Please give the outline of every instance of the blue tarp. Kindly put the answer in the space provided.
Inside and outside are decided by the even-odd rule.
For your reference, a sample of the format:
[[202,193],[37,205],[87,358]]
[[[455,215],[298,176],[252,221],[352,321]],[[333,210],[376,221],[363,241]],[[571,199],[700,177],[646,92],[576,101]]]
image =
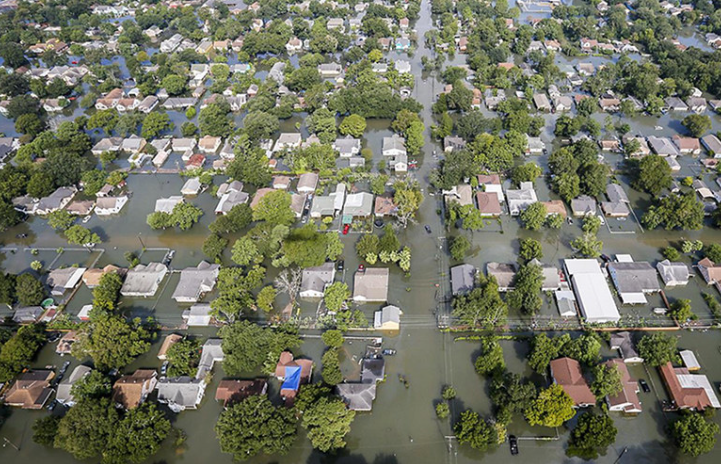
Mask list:
[[295,391],[299,390],[299,386],[301,378],[301,368],[297,366],[289,367],[291,366],[285,366],[285,379],[282,385],[281,389],[287,389]]

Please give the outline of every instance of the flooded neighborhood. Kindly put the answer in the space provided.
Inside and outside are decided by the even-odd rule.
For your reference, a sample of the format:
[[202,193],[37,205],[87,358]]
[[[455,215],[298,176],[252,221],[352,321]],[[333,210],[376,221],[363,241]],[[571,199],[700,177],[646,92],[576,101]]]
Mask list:
[[342,463],[598,462],[605,463],[718,463],[721,398],[721,8],[717,1],[455,0],[296,1],[168,1],[7,0],[0,2],[0,380],[0,460],[4,463],[179,463],[183,462]]

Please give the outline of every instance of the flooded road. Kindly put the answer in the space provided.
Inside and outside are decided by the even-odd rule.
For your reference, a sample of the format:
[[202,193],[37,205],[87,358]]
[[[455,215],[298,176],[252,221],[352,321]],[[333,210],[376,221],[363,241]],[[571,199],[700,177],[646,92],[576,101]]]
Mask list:
[[[473,363],[478,351],[478,342],[456,340],[457,334],[439,332],[436,319],[448,310],[443,303],[449,291],[448,268],[452,263],[445,249],[445,228],[438,213],[440,197],[427,195],[414,226],[398,233],[401,242],[411,247],[413,255],[410,279],[393,266],[391,270],[389,302],[403,308],[400,334],[384,338],[384,347],[398,350],[395,356],[386,358],[387,381],[380,384],[372,413],[357,414],[346,449],[334,457],[314,452],[302,432],[288,455],[256,458],[252,463],[343,463],[356,464],[433,463],[506,463],[510,455],[506,443],[485,454],[455,444],[449,422],[437,420],[434,409],[444,385],[454,385],[459,396],[452,404],[452,418],[469,408],[489,417],[493,412],[486,381],[474,372]],[[97,264],[124,263],[124,252],[152,248],[175,248],[174,269],[196,265],[203,257],[201,247],[217,201],[207,192],[190,201],[206,211],[200,223],[187,232],[152,231],[144,221],[156,198],[178,194],[184,180],[175,175],[132,175],[127,182],[133,196],[119,217],[94,218],[86,225],[102,237],[104,251]],[[695,460],[677,458],[663,431],[671,417],[661,413],[659,400],[667,398],[657,373],[638,365],[631,368],[631,377],[648,379],[653,393],[641,394],[644,412],[636,418],[613,417],[619,431],[617,441],[597,463],[652,463],[675,462],[714,463],[721,461],[721,449]],[[559,264],[559,260],[573,254],[568,242],[580,234],[580,224],[564,225],[560,231],[521,231],[516,220],[507,217],[471,235],[475,253],[465,261],[485,270],[486,262],[515,262],[519,238],[532,237],[543,242],[544,262]],[[221,453],[213,429],[222,408],[213,398],[218,382],[223,378],[222,365],[217,365],[200,409],[173,415],[174,426],[188,433],[184,450],[174,450],[169,439],[150,463],[231,463],[233,457]],[[642,232],[630,220],[623,224],[615,221],[599,233],[606,254],[631,253],[636,261],[661,259],[659,249],[683,239],[701,239],[705,243],[720,242],[721,234],[715,228],[689,233],[658,231]],[[65,239],[47,227],[44,219],[34,218],[6,233],[2,244],[17,251],[6,251],[2,266],[12,273],[27,269],[33,258],[52,263],[55,248],[66,246]],[[47,412],[14,410],[0,430],[0,436],[19,448],[7,445],[0,449],[1,463],[27,464],[50,461],[57,464],[77,462],[66,453],[33,444],[31,424]],[[531,427],[518,415],[507,429],[519,438],[520,455],[514,459],[542,463],[578,462],[564,457],[568,430]],[[419,47],[410,60],[416,80],[414,97],[425,106],[422,115],[427,128],[432,124],[431,106],[442,86],[439,76],[421,72],[421,57],[433,55],[424,45],[424,33],[432,28],[430,1],[424,0],[416,27]],[[165,281],[156,299],[124,299],[122,306],[127,315],[153,316],[166,326],[179,325],[183,308],[169,298],[177,278],[176,274]],[[678,333],[680,349],[693,349],[713,385],[721,383],[721,333],[713,331]],[[502,341],[506,364],[510,372],[533,376],[524,359],[530,346],[524,339]],[[712,317],[701,297],[702,290],[712,292],[697,275],[687,287],[668,291],[669,299],[688,298],[702,320]],[[414,175],[428,193],[428,177],[434,167],[433,150],[443,151],[427,132],[423,159]],[[370,121],[363,141],[380,160],[381,137],[390,134],[388,121]],[[340,236],[345,245],[346,282],[358,265],[353,246],[356,236]],[[656,124],[672,134],[672,115],[660,119],[633,121],[633,129],[647,131]],[[97,257],[92,253],[66,251],[57,264],[88,264]],[[157,358],[158,340],[150,351],[126,369],[161,366]],[[654,299],[647,307],[621,307],[622,315],[639,319],[651,317],[651,308],[660,304]],[[300,350],[319,364],[323,348],[319,340],[309,337]],[[66,308],[72,315],[93,298],[84,286]],[[44,348],[35,365],[62,364],[52,345]],[[650,198],[627,189],[639,217]],[[698,169],[698,161],[684,156],[681,175],[693,175]],[[536,185],[541,200],[557,198],[540,179]],[[540,316],[559,319],[554,305],[546,302]],[[348,354],[357,356],[363,352],[363,342],[347,343]],[[164,251],[146,251],[141,261],[160,260]],[[201,337],[214,336],[214,329],[195,329],[190,333]],[[302,303],[303,316],[314,315],[315,304]],[[35,257],[23,249],[27,246],[48,248]],[[360,307],[370,320],[378,305],[364,305]],[[294,117],[281,125],[289,130],[301,119]],[[351,371],[355,361],[351,356],[344,361],[344,369]],[[552,133],[554,116],[548,116],[547,136]],[[401,374],[409,379],[408,389],[397,379]],[[390,54],[390,59],[409,59],[404,55]],[[605,345],[603,356],[615,356]],[[279,386],[271,381],[271,397]],[[524,320],[520,314],[511,314],[511,319]],[[618,161],[612,156],[606,157],[610,165]],[[464,55],[459,55],[454,62],[463,63]],[[425,233],[423,225],[429,225],[432,234]],[[23,232],[29,235],[24,239],[14,238]],[[537,160],[545,168],[546,156]],[[715,115],[713,127],[721,127]],[[551,437],[542,442],[534,437]],[[320,380],[318,367],[313,375]],[[230,263],[228,249],[224,261]],[[539,385],[548,380],[537,378]]]

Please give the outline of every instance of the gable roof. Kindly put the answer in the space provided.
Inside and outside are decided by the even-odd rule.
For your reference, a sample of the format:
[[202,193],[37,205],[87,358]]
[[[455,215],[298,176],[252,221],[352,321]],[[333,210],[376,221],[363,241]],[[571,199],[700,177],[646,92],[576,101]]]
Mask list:
[[563,357],[550,362],[551,373],[555,382],[561,386],[564,390],[572,399],[576,406],[591,404],[595,404],[596,398],[590,389],[582,374],[579,362],[571,358]]

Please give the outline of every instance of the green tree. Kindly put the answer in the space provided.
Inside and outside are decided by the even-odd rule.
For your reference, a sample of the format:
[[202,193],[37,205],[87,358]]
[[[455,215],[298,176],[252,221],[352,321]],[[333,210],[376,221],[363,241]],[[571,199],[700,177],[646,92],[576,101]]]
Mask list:
[[193,377],[196,375],[200,354],[201,344],[199,340],[185,338],[171,345],[166,354],[169,363],[168,376],[173,377],[188,376]]
[[534,259],[539,259],[543,257],[542,245],[539,241],[531,238],[525,239],[520,239],[519,257],[524,261],[528,262]]
[[687,130],[692,137],[700,137],[707,132],[711,130],[712,126],[710,117],[706,115],[692,114],[687,116],[682,120],[682,124]]
[[601,221],[600,217],[594,214],[588,214],[583,218],[582,229],[583,233],[597,234],[600,229],[601,225]]
[[[0,382],[5,383],[10,381],[25,368],[29,367],[30,363],[46,340],[44,333],[44,325],[33,325],[20,327],[16,333],[8,339],[3,336],[2,341],[7,340],[2,346],[0,350]],[[0,335],[6,334],[3,331]]]
[[704,251],[704,255],[712,261],[717,262],[721,262],[721,244],[713,243],[705,247]]
[[36,420],[32,425],[33,434],[32,438],[35,443],[48,447],[52,447],[56,437],[60,420],[59,416],[49,415]]
[[693,313],[691,304],[691,300],[687,299],[679,299],[674,302],[671,306],[669,314],[680,323],[684,323],[689,320],[694,320],[698,317]]
[[255,111],[248,114],[243,120],[244,131],[250,139],[255,141],[269,137],[279,129],[279,123],[277,117],[268,113],[260,111]]
[[291,195],[287,192],[280,190],[276,190],[265,195],[260,201],[253,212],[253,219],[256,221],[266,221],[273,225],[291,225],[295,220],[295,216],[291,208]]
[[109,272],[102,275],[98,284],[93,290],[93,308],[105,311],[113,311],[117,308],[117,304],[120,297],[120,292],[123,282],[122,277],[116,272]]
[[639,162],[638,173],[634,186],[639,189],[646,191],[654,195],[658,195],[661,191],[670,187],[673,181],[671,174],[671,168],[664,158],[658,155],[647,155]]
[[186,87],[187,79],[181,75],[169,74],[162,80],[161,85],[167,91],[169,95],[174,96],[180,95],[186,91]]
[[273,286],[269,285],[260,290],[256,298],[256,303],[259,308],[266,312],[269,312],[273,310],[273,304],[277,294],[277,290]]
[[228,115],[230,108],[228,103],[223,101],[210,104],[201,110],[199,116],[199,122],[201,135],[207,135],[219,137],[228,137],[233,130],[233,120]]
[[232,260],[237,264],[243,266],[247,266],[251,264],[259,264],[262,260],[262,255],[260,254],[256,245],[250,237],[246,235],[247,236],[242,237],[235,242],[232,248]]
[[547,212],[545,206],[539,202],[535,202],[530,205],[520,213],[520,218],[524,228],[535,231],[541,229],[545,222]]
[[327,309],[332,312],[337,312],[341,309],[343,304],[350,296],[350,292],[347,285],[342,282],[334,282],[326,288],[324,295],[324,302]]
[[578,251],[582,255],[588,257],[598,257],[601,253],[603,246],[603,242],[598,239],[595,234],[589,233],[584,233],[583,235],[570,242],[571,247]]
[[65,450],[79,460],[94,458],[101,456],[107,445],[111,440],[119,419],[117,410],[108,398],[95,399],[97,400],[86,399],[79,402],[69,410],[59,423],[54,445],[57,448]]
[[85,399],[93,400],[105,397],[109,397],[112,391],[112,383],[111,379],[100,371],[94,370],[87,375],[77,381],[71,388],[71,393],[75,401],[79,402]]
[[712,451],[715,445],[716,440],[716,436],[719,432],[719,428],[718,424],[707,420],[699,413],[689,413],[671,425],[671,435],[675,444],[682,453],[695,457]]
[[342,333],[340,330],[332,329],[324,332],[321,337],[325,345],[331,348],[340,348],[344,342],[344,338]]
[[225,357],[223,367],[226,375],[235,376],[251,372],[267,362],[270,370],[274,370],[277,362],[282,351],[292,349],[302,345],[296,329],[292,331],[290,327],[282,326],[276,329],[261,327],[249,321],[244,320],[222,327],[219,333],[222,339],[222,346]]
[[539,393],[537,398],[533,401],[525,411],[525,417],[531,426],[539,425],[547,427],[558,427],[575,415],[574,403],[570,396],[565,392],[561,386],[557,384],[553,384]]
[[556,342],[544,333],[541,333],[534,336],[531,343],[532,348],[529,354],[528,362],[530,367],[539,374],[545,374],[552,360],[558,357],[559,349],[560,348]]
[[343,375],[340,368],[339,352],[337,348],[330,348],[322,355],[322,374],[323,380],[327,385],[335,386],[343,381]]
[[462,412],[459,420],[454,426],[454,431],[457,439],[460,444],[468,444],[474,449],[478,451],[485,451],[491,446],[498,443],[498,437],[495,429],[477,413],[470,410]]
[[110,437],[103,455],[102,464],[121,464],[126,462],[139,463],[144,462],[159,451],[161,444],[169,434],[172,429],[171,423],[159,409],[152,403],[145,403],[126,412],[125,416],[117,423]]
[[481,355],[477,357],[474,364],[476,372],[480,375],[489,376],[504,371],[505,367],[505,362],[503,356],[503,350],[495,337],[488,336],[481,339]]
[[214,261],[218,261],[228,244],[228,239],[220,236],[214,233],[210,233],[206,238],[203,244],[202,249],[203,253],[209,258]]
[[45,288],[39,280],[31,274],[25,273],[17,277],[15,288],[15,294],[21,307],[34,306],[38,306],[46,296]]
[[308,436],[314,449],[324,452],[328,452],[343,448],[346,444],[345,437],[350,431],[351,425],[355,417],[355,411],[349,410],[341,399],[337,399],[321,398],[303,412],[301,424],[308,432]]
[[466,294],[457,296],[453,299],[453,316],[463,323],[474,327],[478,326],[485,327],[496,327],[504,324],[507,316],[507,307],[501,298],[495,278],[486,278],[481,275],[479,278],[478,286]]
[[544,278],[541,267],[535,264],[527,264],[520,267],[514,279],[514,288],[507,296],[507,303],[512,308],[521,310],[524,314],[534,314],[539,311],[543,303],[540,295]]
[[439,419],[444,420],[449,417],[450,413],[450,408],[448,404],[444,402],[440,403],[438,403],[435,408],[436,414]]
[[[380,240],[378,236],[373,234],[362,234],[355,247],[359,259],[369,261],[375,261],[379,252],[379,242]],[[371,260],[367,259],[371,256]]]
[[65,231],[65,236],[68,242],[67,243],[79,245],[86,247],[91,247],[101,242],[100,237],[86,228],[80,225],[73,225]]
[[638,350],[645,363],[652,367],[658,367],[669,362],[678,362],[677,347],[677,339],[659,332],[644,335],[638,344]]
[[525,164],[514,167],[511,174],[511,179],[515,185],[519,185],[523,182],[535,182],[536,178],[542,175],[542,170],[537,164],[529,162]]
[[141,135],[143,138],[150,139],[157,137],[163,133],[163,132],[172,130],[174,126],[167,113],[156,112],[152,112],[143,118]]
[[293,445],[296,435],[296,419],[292,409],[274,406],[265,395],[252,395],[246,399],[233,405],[221,413],[215,428],[223,452],[232,454],[236,460],[247,460],[259,454],[286,454]]
[[534,384],[530,382],[523,382],[520,376],[506,371],[502,376],[497,375],[492,378],[490,386],[490,397],[500,410],[504,410],[511,414],[524,412],[526,408],[530,406],[536,397],[536,388]]
[[457,261],[462,261],[468,252],[471,247],[471,243],[464,235],[453,236],[449,249],[452,258]]
[[65,209],[61,209],[51,212],[48,216],[48,225],[55,230],[65,231],[71,227],[75,219],[76,218]]
[[615,396],[623,390],[623,387],[621,373],[616,365],[600,364],[593,367],[593,375],[594,379],[591,388],[598,399],[602,399],[608,396]]
[[617,431],[613,419],[606,414],[602,414],[596,415],[591,412],[587,412],[580,417],[576,425],[572,431],[568,446],[566,453],[569,457],[576,456],[586,460],[594,460],[598,458],[599,454],[605,455],[606,449],[615,442]]
[[341,123],[339,127],[339,130],[342,135],[351,135],[352,137],[359,138],[362,136],[366,128],[366,120],[361,116],[356,114],[352,114],[345,118]]
[[681,255],[678,250],[678,249],[672,246],[668,246],[663,249],[661,253],[664,257],[665,258],[673,262],[678,261],[681,259]]
[[182,230],[189,230],[194,224],[198,222],[203,213],[203,210],[189,203],[183,202],[176,204],[171,215],[171,223]]
[[114,315],[101,315],[92,318],[89,324],[83,327],[76,342],[72,346],[72,353],[77,359],[82,359],[87,356],[93,359],[96,368],[103,370],[118,369],[127,365],[137,357],[147,352],[151,346],[149,341],[152,337],[152,333],[137,320],[130,323],[126,322],[122,317]]

